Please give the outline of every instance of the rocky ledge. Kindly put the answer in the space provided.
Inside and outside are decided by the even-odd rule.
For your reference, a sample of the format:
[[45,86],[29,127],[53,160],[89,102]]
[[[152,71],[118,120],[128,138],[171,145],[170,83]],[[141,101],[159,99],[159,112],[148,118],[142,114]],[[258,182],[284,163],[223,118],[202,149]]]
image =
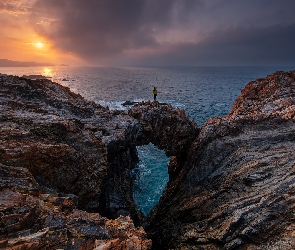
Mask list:
[[248,83],[234,104],[228,116],[224,117],[211,118],[202,126],[189,151],[185,163],[178,167],[181,169],[177,177],[170,181],[159,203],[150,215],[147,230],[152,239],[155,249],[267,249],[281,249],[288,250],[295,249],[295,116],[295,71],[291,72],[277,72],[265,78]]
[[[111,111],[93,102],[88,102],[79,95],[72,93],[70,90],[48,80],[31,80],[10,76],[0,78],[0,107],[1,111],[0,124],[0,163],[10,166],[27,168],[39,184],[43,193],[68,193],[76,195],[79,209],[84,209],[89,212],[98,212],[113,219],[121,215],[130,215],[138,223],[142,214],[135,208],[132,197],[131,182],[129,172],[135,165],[137,161],[134,138],[138,133],[138,122],[123,112]],[[109,183],[117,183],[119,187],[110,187]]]
[[[147,127],[145,123],[135,119],[123,111],[112,111],[97,104],[87,101],[79,95],[72,93],[69,89],[45,79],[30,79],[1,75],[0,80],[0,221],[0,248],[11,249],[54,249],[58,248],[69,249],[150,249],[151,243],[140,225],[144,218],[141,212],[135,207],[132,189],[133,180],[130,173],[138,161],[136,145],[143,145],[155,140],[155,134],[160,135],[161,131],[157,128],[147,135]],[[169,123],[174,120],[180,122],[170,128],[165,142],[161,141],[161,147],[165,146],[170,153],[180,154],[177,150],[187,149],[192,141],[189,132],[197,132],[196,124],[191,122],[180,110],[175,111],[169,105],[160,112],[157,103],[141,103],[137,107],[145,107],[158,115],[154,121],[163,122],[162,129],[167,125],[167,115]],[[180,133],[181,142],[176,141],[170,142],[175,132]]]
[[[151,245],[142,228],[135,228],[133,222],[138,226],[142,216],[135,206],[132,197],[132,180],[130,176],[130,171],[135,165],[137,161],[134,139],[138,133],[138,122],[123,112],[111,111],[93,102],[89,102],[80,96],[61,86],[48,80],[32,80],[11,76],[0,76],[0,204],[0,248],[11,249],[54,249],[58,248],[71,249],[130,249],[149,249]],[[101,216],[107,216],[112,221]]]
[[[127,111],[112,111],[93,102],[89,102],[60,85],[44,79],[35,80],[0,75],[0,248],[7,249],[151,249],[274,249],[295,249],[295,71],[288,72],[277,72],[265,78],[251,82],[244,88],[226,117],[211,118],[200,128],[186,117],[184,111],[154,102],[139,103]],[[133,200],[131,171],[138,162],[136,146],[152,142],[172,157],[168,166],[169,182],[159,202],[146,219],[136,208]],[[141,226],[144,222],[145,231]]]

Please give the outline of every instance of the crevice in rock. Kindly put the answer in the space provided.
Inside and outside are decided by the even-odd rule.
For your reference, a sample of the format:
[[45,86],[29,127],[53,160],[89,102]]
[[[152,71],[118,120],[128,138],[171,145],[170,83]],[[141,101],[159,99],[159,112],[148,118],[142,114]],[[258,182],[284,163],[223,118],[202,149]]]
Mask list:
[[[190,121],[183,111],[178,109],[174,110],[170,105],[160,105],[156,102],[152,103],[141,103],[131,108],[128,114],[138,120],[126,128],[124,140],[116,140],[108,143],[107,150],[108,171],[100,195],[96,198],[98,207],[94,210],[109,218],[114,219],[121,215],[130,215],[136,225],[141,224],[145,219],[144,214],[148,214],[151,206],[142,212],[136,206],[137,201],[134,201],[134,184],[139,181],[133,178],[136,171],[139,160],[136,146],[146,145],[153,143],[155,148],[159,150],[163,150],[167,156],[173,156],[173,161],[164,160],[169,173],[169,178],[166,173],[165,180],[161,180],[163,186],[161,191],[157,190],[158,194],[155,202],[152,206],[156,204],[166,186],[167,180],[171,181],[181,170],[192,142],[197,135],[199,130],[195,122]],[[150,177],[152,185],[157,189],[158,183],[152,183],[156,178]]]
[[131,172],[131,175],[134,180],[133,189],[133,195],[134,201],[138,209],[147,216],[150,211],[156,204],[159,200],[165,188],[169,178],[167,168],[170,158],[166,156],[164,151],[159,149],[151,143],[143,146],[138,146],[137,149],[139,158],[139,162]]
[[99,202],[99,206],[97,211],[102,215],[108,217],[106,218],[115,219],[121,215],[125,216],[130,215],[133,220],[135,225],[139,225],[142,221],[144,217],[142,213],[136,208],[133,200],[132,185],[133,181],[131,177],[130,172],[135,167],[138,162],[138,158],[137,153],[135,146],[126,145],[122,142],[117,142],[112,144],[112,146],[108,148],[108,160],[109,166],[107,176],[105,180],[101,194],[98,198]]
[[184,165],[170,164],[172,171],[176,165],[180,166],[180,171],[168,185],[161,199],[148,218],[148,225],[144,228],[153,242],[153,249],[290,249],[294,249],[294,184],[294,118],[294,87],[295,71],[287,73],[278,72],[263,79],[258,79],[248,84],[234,103],[233,107],[228,116],[212,118],[205,122],[191,147]]

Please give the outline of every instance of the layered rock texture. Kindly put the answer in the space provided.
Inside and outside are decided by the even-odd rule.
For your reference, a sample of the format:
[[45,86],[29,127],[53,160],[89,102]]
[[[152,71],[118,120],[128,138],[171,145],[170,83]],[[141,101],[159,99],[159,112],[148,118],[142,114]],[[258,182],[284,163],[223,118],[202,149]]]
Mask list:
[[140,125],[140,136],[137,137],[137,145],[143,145],[151,142],[160,149],[164,150],[167,156],[172,156],[172,160],[168,166],[169,179],[173,179],[179,173],[181,165],[185,162],[189,148],[191,147],[193,141],[199,132],[199,129],[194,121],[190,121],[183,110],[179,109],[173,109],[171,105],[163,105],[157,102],[143,102],[134,106],[129,110],[128,114],[138,120]]
[[155,249],[275,249],[295,249],[295,98],[295,71],[287,73],[278,72],[268,77],[251,82],[243,89],[241,94],[235,102],[228,116],[221,118],[212,118],[203,125],[190,150],[186,161],[177,177],[170,181],[159,203],[150,216],[148,230],[152,238]]
[[0,164],[0,214],[1,218],[0,225],[0,249],[14,250],[23,249],[130,249],[151,249],[151,240],[147,239],[143,228],[135,228],[131,219],[127,216],[125,217],[121,216],[114,220],[109,220],[96,213],[89,213],[75,209],[77,200],[74,195],[58,195],[46,193],[40,193],[40,187],[27,168],[7,166]]
[[183,110],[179,109],[173,109],[171,105],[162,105],[157,102],[143,102],[134,106],[129,110],[128,114],[138,120],[141,126],[141,136],[137,138],[138,143],[145,144],[152,143],[160,149],[164,150],[168,156],[176,156],[174,155],[182,156],[188,151],[194,139],[197,135],[199,131],[197,125],[194,121],[190,121]]
[[[8,249],[51,249],[61,248],[76,249],[104,249],[132,249],[132,244],[139,249],[149,249],[151,240],[146,240],[143,229],[135,229],[129,215],[137,226],[142,216],[135,207],[132,196],[132,180],[130,176],[130,171],[137,162],[134,139],[138,133],[139,123],[125,113],[115,111],[111,111],[92,102],[88,102],[80,96],[57,84],[47,80],[31,80],[10,76],[0,76],[0,162],[1,166],[0,183],[0,235],[1,247]],[[100,215],[106,216],[117,221],[109,221]],[[87,212],[98,212],[102,214],[88,214]],[[27,241],[29,245],[17,246]],[[74,210],[77,208],[86,211]],[[21,238],[24,233],[26,238]],[[105,243],[105,248],[101,247]]]
[[[1,107],[0,140],[0,162],[8,166],[23,167],[27,168],[38,182],[44,187],[62,192],[77,194],[79,207],[92,211],[97,210],[100,206],[107,210],[108,215],[114,218],[120,215],[129,214],[131,210],[134,218],[138,217],[137,212],[128,196],[132,196],[132,192],[129,188],[129,171],[134,165],[137,160],[133,153],[134,149],[133,137],[136,132],[136,121],[125,114],[116,111],[112,112],[92,102],[88,102],[78,95],[74,94],[70,90],[48,80],[29,80],[10,77],[0,77],[1,90],[0,94]],[[110,178],[120,184],[120,190],[115,188],[109,189],[106,183]],[[116,175],[115,171],[119,171],[120,178]],[[124,159],[118,157],[124,154]]]
[[[295,72],[277,72],[267,77],[249,83],[235,102],[228,116],[209,119],[201,128],[187,118],[184,111],[154,102],[139,103],[127,111],[113,111],[91,102],[63,87],[48,80],[32,80],[4,75],[0,76],[0,249],[152,249],[278,249],[295,250]],[[138,162],[136,146],[152,142],[172,157],[168,166],[169,182],[159,202],[146,220],[136,208],[133,200],[131,171]],[[144,222],[145,230],[139,225]]]

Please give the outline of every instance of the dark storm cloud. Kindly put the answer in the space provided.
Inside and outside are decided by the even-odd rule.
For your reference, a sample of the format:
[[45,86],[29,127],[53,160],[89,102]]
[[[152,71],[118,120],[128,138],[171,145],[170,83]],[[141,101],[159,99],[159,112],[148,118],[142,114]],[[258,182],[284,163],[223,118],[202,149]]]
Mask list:
[[80,55],[88,57],[113,54],[131,46],[141,46],[145,43],[152,43],[153,39],[144,33],[144,26],[141,31],[136,25],[140,20],[143,7],[141,1],[133,0],[121,1],[108,0],[102,1],[98,1],[92,0],[88,1],[72,0],[38,0],[35,6],[37,12],[34,17],[43,17],[54,18],[49,27],[44,30],[38,30],[44,35],[55,42],[56,46],[66,51],[74,52]]
[[137,61],[139,65],[155,65],[159,66],[170,65],[214,65],[218,66],[223,65],[235,65],[239,66],[244,65],[295,65],[295,23],[288,25],[281,25],[265,28],[237,28],[221,32],[217,32],[197,44],[193,43],[183,43],[171,45],[167,45],[164,50],[159,50],[154,54],[141,56],[137,58],[133,58],[133,61]]
[[37,29],[40,33],[54,41],[56,46],[64,50],[76,53],[84,57],[92,59],[98,58],[102,56],[110,56],[124,51],[130,49],[136,49],[156,46],[157,42],[154,35],[154,31],[158,28],[168,26],[172,20],[176,22],[177,20],[185,19],[187,12],[187,5],[195,6],[198,1],[186,0],[179,4],[177,0],[164,0],[160,1],[152,0],[90,0],[86,1],[76,0],[38,0],[34,6],[35,12],[32,16],[33,20],[44,17],[51,18],[51,25],[45,29],[40,27]]
[[33,8],[32,20],[36,23],[49,23],[49,25],[35,25],[38,32],[54,42],[55,47],[67,52],[71,52],[94,63],[120,63],[160,65],[170,64],[187,65],[253,64],[290,63],[295,64],[294,58],[294,33],[295,16],[293,12],[295,5],[294,0],[247,0],[210,0],[204,1],[196,0],[100,0],[37,0]]

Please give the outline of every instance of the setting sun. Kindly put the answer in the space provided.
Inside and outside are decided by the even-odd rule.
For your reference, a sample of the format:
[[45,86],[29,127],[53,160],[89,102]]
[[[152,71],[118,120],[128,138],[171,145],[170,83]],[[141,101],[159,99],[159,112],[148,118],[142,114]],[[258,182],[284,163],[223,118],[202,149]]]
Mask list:
[[40,42],[38,42],[35,44],[37,48],[43,48],[44,46],[44,44]]

